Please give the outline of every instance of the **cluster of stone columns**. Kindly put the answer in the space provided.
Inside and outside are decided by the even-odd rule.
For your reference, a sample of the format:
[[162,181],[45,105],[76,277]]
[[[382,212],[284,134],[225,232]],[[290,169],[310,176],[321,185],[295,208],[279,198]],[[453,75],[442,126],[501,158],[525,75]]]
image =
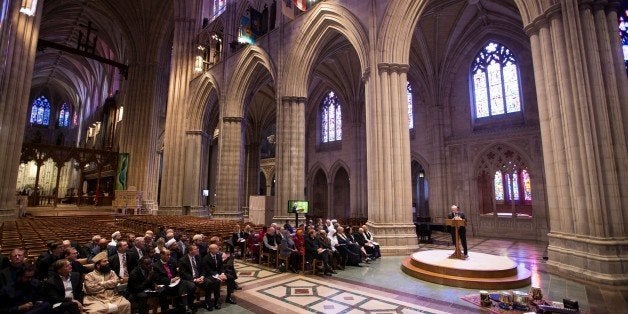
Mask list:
[[307,99],[303,97],[282,97],[279,106],[277,122],[276,172],[276,192],[275,215],[274,220],[278,221],[290,218],[287,211],[288,200],[301,200],[305,199],[305,119],[305,104]]
[[243,144],[242,117],[223,117],[219,143],[219,165],[216,192],[217,196],[216,200],[217,208],[213,216],[228,218],[240,218],[242,201],[242,190],[244,186],[243,173]]
[[[184,174],[195,168],[198,163],[186,163],[188,153],[200,153],[198,146],[186,152],[186,140],[195,133],[186,134],[187,128],[186,120],[188,109],[190,82],[193,76],[193,66],[196,47],[194,43],[200,24],[200,18],[201,8],[200,1],[180,1],[174,2],[174,33],[168,98],[164,144],[164,159],[160,200],[160,214],[182,214],[182,205],[198,208],[201,192],[196,185],[196,180],[189,182],[184,178]],[[185,186],[195,190],[185,190]]]
[[369,72],[365,79],[366,87],[366,109],[367,167],[368,223],[374,231],[382,248],[383,253],[391,254],[398,253],[407,253],[417,246],[416,237],[412,223],[411,170],[406,91],[407,73],[409,66],[404,64],[379,63],[376,72]]
[[526,28],[531,43],[537,92],[547,186],[547,199],[550,221],[548,264],[551,270],[588,280],[619,285],[628,284],[628,257],[624,252],[628,245],[626,230],[628,219],[625,209],[628,205],[628,153],[626,143],[628,115],[628,85],[620,53],[617,32],[616,1],[563,1],[551,7]]
[[28,101],[33,71],[41,17],[43,1],[38,2],[31,15],[20,12],[22,0],[7,0],[7,10],[0,34],[0,55],[3,59],[0,70],[0,146],[4,152],[0,156],[0,216],[0,220],[14,218],[16,205],[16,185],[19,161],[27,118],[29,106],[25,105]]

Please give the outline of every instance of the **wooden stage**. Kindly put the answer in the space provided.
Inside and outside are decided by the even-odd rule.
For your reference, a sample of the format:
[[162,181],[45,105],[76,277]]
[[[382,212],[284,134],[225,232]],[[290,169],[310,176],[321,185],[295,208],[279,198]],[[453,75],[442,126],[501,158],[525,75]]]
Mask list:
[[474,252],[470,252],[467,260],[448,258],[454,250],[428,250],[414,253],[402,261],[401,269],[405,273],[419,279],[443,285],[466,288],[492,290],[521,288],[531,284],[531,272],[522,265],[518,265],[508,257]]

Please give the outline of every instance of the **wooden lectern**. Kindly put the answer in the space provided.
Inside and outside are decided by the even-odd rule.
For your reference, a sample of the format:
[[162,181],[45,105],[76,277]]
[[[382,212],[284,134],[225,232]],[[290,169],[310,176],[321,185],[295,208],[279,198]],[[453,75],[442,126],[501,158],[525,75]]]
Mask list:
[[455,236],[455,249],[454,253],[449,257],[451,258],[462,259],[466,259],[466,258],[461,251],[460,244],[459,232],[458,228],[466,226],[466,221],[462,219],[445,219],[445,224],[454,228]]

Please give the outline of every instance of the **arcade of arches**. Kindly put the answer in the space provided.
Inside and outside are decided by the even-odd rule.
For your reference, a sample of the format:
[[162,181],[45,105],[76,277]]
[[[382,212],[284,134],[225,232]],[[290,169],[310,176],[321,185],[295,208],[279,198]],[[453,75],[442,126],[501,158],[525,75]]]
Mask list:
[[[20,155],[22,147],[64,146],[116,152],[127,157],[126,183],[143,193],[145,205],[157,209],[157,213],[204,215],[211,205],[215,217],[240,218],[252,195],[265,195],[274,205],[273,221],[289,219],[287,200],[308,200],[314,216],[366,217],[385,254],[407,254],[418,247],[412,219],[423,216],[442,223],[450,204],[458,204],[468,215],[471,235],[527,239],[546,242],[551,271],[601,283],[625,286],[628,282],[627,227],[628,223],[628,85],[617,27],[620,17],[625,19],[620,1],[460,0],[320,1],[303,13],[283,14],[282,0],[221,1],[227,5],[218,9],[211,0],[161,1],[32,1],[10,0],[2,2],[0,56],[0,149],[0,211],[4,220],[16,217],[17,192],[34,192],[60,199],[70,195],[115,193],[114,168],[100,163],[100,159],[56,161]],[[260,10],[270,7],[261,22],[262,28],[253,44],[238,43],[240,20],[250,7]],[[41,40],[74,47],[79,53],[57,49]],[[116,65],[89,58],[89,53],[113,61]]]

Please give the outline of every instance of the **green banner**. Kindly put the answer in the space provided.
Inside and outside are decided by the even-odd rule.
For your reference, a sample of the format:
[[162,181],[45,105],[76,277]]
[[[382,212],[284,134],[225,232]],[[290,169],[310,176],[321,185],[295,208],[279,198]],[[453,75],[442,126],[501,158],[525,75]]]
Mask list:
[[129,154],[127,153],[121,153],[119,154],[118,163],[116,181],[115,189],[118,190],[126,190],[127,188],[127,176],[129,161]]

